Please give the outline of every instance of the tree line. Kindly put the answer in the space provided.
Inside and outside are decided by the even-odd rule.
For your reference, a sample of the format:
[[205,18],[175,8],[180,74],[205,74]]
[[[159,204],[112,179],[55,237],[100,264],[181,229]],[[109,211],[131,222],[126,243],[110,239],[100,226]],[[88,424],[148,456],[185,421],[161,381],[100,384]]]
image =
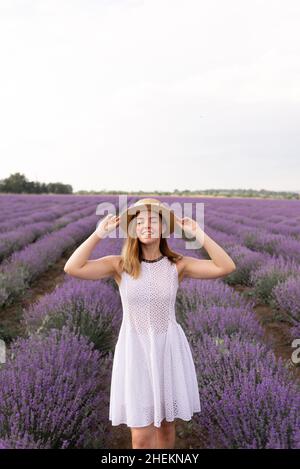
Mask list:
[[170,196],[172,195],[186,197],[204,196],[219,197],[241,197],[250,198],[293,199],[300,200],[300,192],[286,191],[275,191],[262,189],[258,190],[249,188],[245,189],[240,188],[236,189],[205,189],[193,190],[185,189],[181,190],[175,189],[172,191],[153,191],[149,192],[139,191],[124,191],[103,189],[97,190],[80,190],[74,193],[71,185],[59,182],[51,183],[44,183],[36,181],[29,181],[24,174],[19,173],[15,173],[4,179],[0,180],[0,192],[5,193],[58,194],[96,195],[120,195],[124,194],[129,195],[144,196],[148,195],[159,196]]
[[48,194],[72,194],[73,190],[72,186],[68,184],[64,184],[60,182],[49,183],[45,183],[36,181],[31,181],[26,178],[24,174],[19,173],[15,173],[4,179],[0,180],[0,192],[5,193],[18,193],[41,194],[45,193]]

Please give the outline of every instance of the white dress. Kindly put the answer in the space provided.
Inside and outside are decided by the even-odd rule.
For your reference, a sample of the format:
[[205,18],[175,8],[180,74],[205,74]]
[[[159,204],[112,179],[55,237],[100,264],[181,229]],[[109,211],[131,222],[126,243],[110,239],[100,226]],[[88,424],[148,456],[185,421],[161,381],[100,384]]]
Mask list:
[[126,272],[122,272],[119,288],[123,311],[123,317],[115,349],[112,369],[110,395],[109,418],[114,426],[124,423],[129,427],[143,427],[152,423],[159,428],[162,420],[172,421],[176,418],[190,420],[194,412],[201,412],[198,385],[195,368],[190,346],[181,325],[176,321],[175,312],[175,301],[179,283],[177,267],[164,255],[155,260],[141,262],[141,273],[139,278],[135,279]]

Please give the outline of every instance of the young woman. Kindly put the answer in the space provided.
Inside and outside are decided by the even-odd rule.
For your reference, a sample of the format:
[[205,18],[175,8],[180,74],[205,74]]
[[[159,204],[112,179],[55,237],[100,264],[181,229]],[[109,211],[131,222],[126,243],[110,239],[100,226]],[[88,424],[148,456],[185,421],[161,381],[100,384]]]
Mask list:
[[[225,251],[215,242],[203,232],[196,221],[187,217],[181,219],[157,199],[147,198],[138,201],[119,216],[107,215],[99,224],[96,230],[75,250],[64,267],[65,272],[75,277],[86,279],[101,279],[113,276],[119,288],[123,310],[123,318],[114,354],[111,383],[109,418],[114,426],[124,423],[131,429],[132,448],[175,448],[175,419],[190,420],[194,412],[201,412],[198,386],[195,368],[190,347],[185,334],[175,315],[175,302],[178,287],[183,278],[189,277],[199,279],[217,278],[227,275],[235,270],[235,264]],[[176,225],[188,236],[196,237],[212,259],[202,260],[176,253],[168,245],[165,233],[172,233]],[[104,238],[119,225],[123,226],[125,220],[127,235],[120,255],[109,255],[90,261],[89,256],[99,241]]]

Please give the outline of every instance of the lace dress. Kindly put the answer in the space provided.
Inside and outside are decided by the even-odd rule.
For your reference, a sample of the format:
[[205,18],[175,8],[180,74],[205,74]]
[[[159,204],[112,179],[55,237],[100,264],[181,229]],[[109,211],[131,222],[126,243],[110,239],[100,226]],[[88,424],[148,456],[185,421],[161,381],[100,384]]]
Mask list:
[[112,369],[110,395],[109,418],[114,426],[124,423],[129,427],[142,427],[152,424],[160,428],[162,420],[172,421],[176,418],[190,420],[194,412],[200,412],[201,408],[196,373],[190,346],[181,325],[176,321],[175,312],[175,301],[179,283],[177,267],[165,256],[161,256],[156,260],[142,260],[140,277],[136,280],[126,272],[122,272],[119,288],[123,311],[123,317],[115,349]]

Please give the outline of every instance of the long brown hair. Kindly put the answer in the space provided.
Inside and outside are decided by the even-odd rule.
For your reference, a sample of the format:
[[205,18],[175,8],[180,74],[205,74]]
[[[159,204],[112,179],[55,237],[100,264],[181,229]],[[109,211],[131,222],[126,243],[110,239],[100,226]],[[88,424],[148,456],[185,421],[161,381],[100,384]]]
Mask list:
[[[127,237],[124,242],[121,251],[121,259],[120,263],[121,269],[131,275],[136,279],[139,277],[141,268],[142,254],[141,243],[138,237],[134,238],[129,235],[127,229]],[[167,239],[161,235],[160,240],[159,248],[162,254],[167,257],[171,262],[175,263],[184,256],[174,251],[168,246]],[[134,230],[135,230],[136,226],[136,218],[137,214],[136,213],[132,221]],[[162,215],[163,214],[159,213],[160,220],[162,224]]]

